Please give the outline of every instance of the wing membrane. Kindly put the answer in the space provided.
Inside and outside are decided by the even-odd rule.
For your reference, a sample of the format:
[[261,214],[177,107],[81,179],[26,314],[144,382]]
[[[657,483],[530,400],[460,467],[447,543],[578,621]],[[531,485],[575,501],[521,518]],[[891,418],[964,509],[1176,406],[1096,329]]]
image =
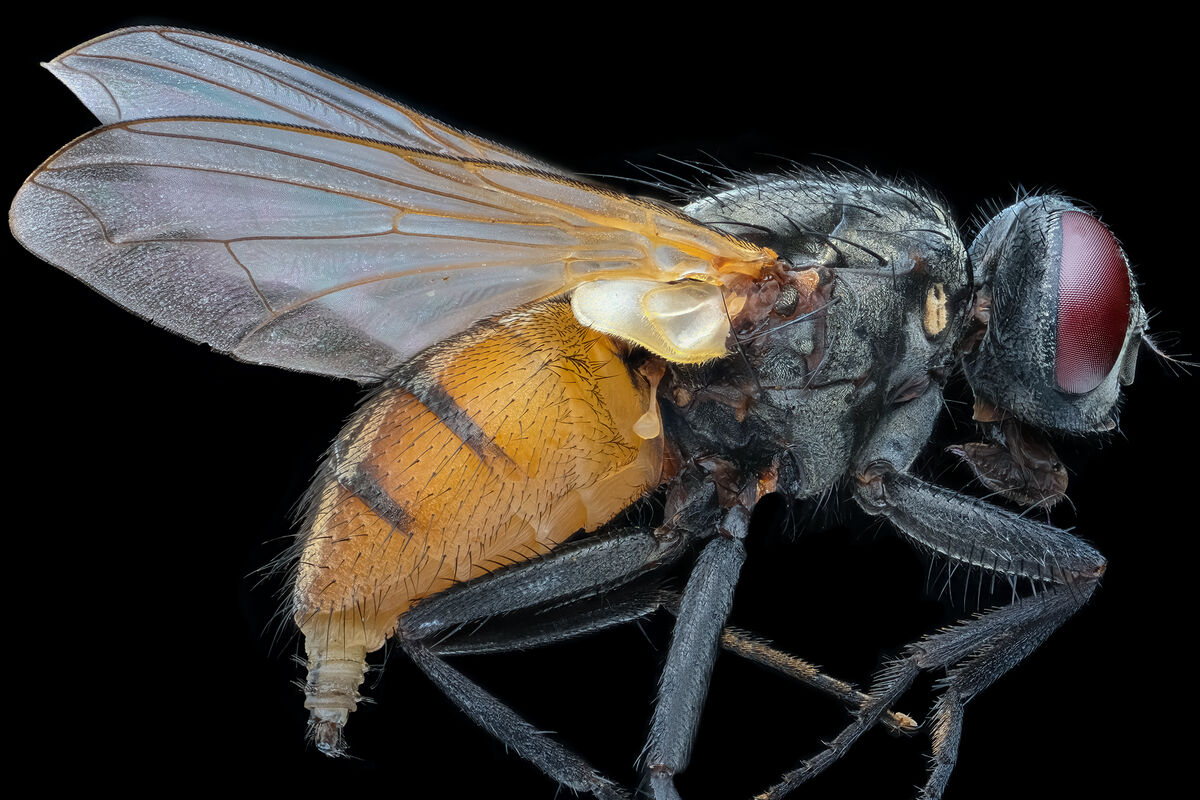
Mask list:
[[182,118],[123,122],[96,130],[63,149],[31,176],[14,201],[10,223],[24,245],[138,315],[243,360],[364,380],[378,379],[424,348],[490,315],[564,291],[586,280],[632,277],[666,281],[692,276],[719,283],[725,272],[759,273],[772,254],[695,223],[672,209],[608,193],[557,175],[519,165],[452,157],[313,129],[238,120]]
[[45,65],[105,124],[159,117],[208,116],[268,121],[289,125],[314,127],[352,136],[369,138],[434,153],[536,167],[545,171],[551,168],[517,152],[454,129],[355,84],[266,49],[204,33],[173,28],[145,27],[119,30],[76,47]]

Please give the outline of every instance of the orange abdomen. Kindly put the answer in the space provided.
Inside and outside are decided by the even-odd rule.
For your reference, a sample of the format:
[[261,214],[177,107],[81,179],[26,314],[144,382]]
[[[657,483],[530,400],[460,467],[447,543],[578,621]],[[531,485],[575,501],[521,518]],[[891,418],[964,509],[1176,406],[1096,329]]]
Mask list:
[[567,302],[548,301],[484,322],[418,356],[363,405],[340,434],[318,476],[304,530],[294,591],[294,615],[304,634],[309,660],[309,708],[335,713],[343,724],[357,697],[364,655],[382,646],[402,614],[416,600],[505,565],[545,553],[578,531],[599,527],[661,482],[663,445],[653,384],[627,366],[613,340],[578,325]]

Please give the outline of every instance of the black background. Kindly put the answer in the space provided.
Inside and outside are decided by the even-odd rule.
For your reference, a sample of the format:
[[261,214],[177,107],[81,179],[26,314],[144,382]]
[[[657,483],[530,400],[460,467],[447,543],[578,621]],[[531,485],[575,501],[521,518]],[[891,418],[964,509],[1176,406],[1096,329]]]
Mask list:
[[[329,761],[306,748],[294,635],[274,619],[280,583],[258,573],[287,543],[290,509],[360,392],[353,384],[240,364],[152,328],[8,242],[5,263],[13,279],[9,396],[22,408],[10,417],[9,652],[19,676],[10,686],[23,752],[16,769],[54,762],[49,781],[165,788],[263,782],[284,791],[398,792],[403,795],[555,797],[555,786],[468,722],[400,655],[347,729],[355,760]],[[894,20],[868,28],[861,12],[776,19],[737,8],[738,17],[686,20],[642,15],[599,18],[581,8],[587,19],[550,32],[446,8],[449,17],[345,9],[319,17],[44,15],[5,49],[9,86],[8,191],[58,147],[95,125],[86,111],[38,63],[92,37],[132,24],[162,23],[198,28],[262,44],[346,76],[440,118],[582,174],[640,176],[628,162],[689,173],[668,159],[711,158],[736,168],[771,169],[783,158],[819,165],[822,154],[891,175],[919,178],[943,193],[961,221],[988,200],[1010,201],[1018,186],[1060,190],[1094,205],[1123,242],[1138,272],[1154,332],[1176,335],[1172,353],[1196,352],[1194,223],[1174,186],[1191,174],[1181,109],[1184,81],[1168,37],[1150,41],[1128,20],[1083,42],[1067,27],[1034,33],[1020,19],[984,30]],[[1106,580],[1090,605],[1017,670],[971,704],[950,797],[1114,796],[1137,777],[1151,796],[1178,766],[1181,742],[1161,729],[1168,720],[1193,725],[1184,648],[1196,629],[1191,607],[1194,414],[1198,386],[1144,351],[1116,436],[1063,451],[1073,471],[1072,501],[1054,519],[1095,543],[1111,560]],[[845,524],[783,526],[775,507],[752,536],[732,619],[849,679],[865,683],[880,659],[963,611],[963,596],[937,599],[944,582],[901,540],[845,506]],[[471,675],[622,782],[632,782],[669,625],[661,619],[548,651],[459,661]],[[692,765],[678,783],[686,798],[747,797],[833,735],[846,718],[835,704],[724,655],[717,666]],[[928,739],[896,740],[876,731],[797,797],[907,797],[923,778]],[[900,707],[923,718],[930,702],[928,681]],[[963,478],[934,453],[925,473],[951,482]],[[626,192],[651,190],[610,180]]]

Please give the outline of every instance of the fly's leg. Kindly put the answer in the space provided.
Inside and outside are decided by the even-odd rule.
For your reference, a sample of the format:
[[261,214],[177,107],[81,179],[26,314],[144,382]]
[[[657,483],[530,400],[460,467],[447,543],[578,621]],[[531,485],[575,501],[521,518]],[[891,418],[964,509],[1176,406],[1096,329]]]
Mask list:
[[[422,640],[443,631],[509,611],[526,609],[615,586],[638,575],[635,569],[616,575],[607,556],[580,563],[579,554],[590,549],[587,544],[554,552],[541,562],[519,565],[430,598],[400,619],[399,643],[417,665],[467,716],[551,777],[577,791],[586,791],[603,798],[623,796],[619,788],[572,752],[543,734],[443,660],[436,651],[438,644],[428,645]],[[727,617],[744,552],[740,537],[716,537],[707,543],[694,566],[681,602],[647,750],[647,769],[657,797],[674,797],[672,776],[686,765],[722,628]],[[628,548],[633,563],[632,553],[650,554],[643,539],[655,539],[647,533],[629,532],[599,542],[615,541]],[[584,616],[583,628],[591,630],[607,624],[605,615]],[[617,608],[617,617],[626,617],[647,607],[645,602]],[[531,640],[546,643],[548,634],[535,632]],[[656,564],[643,558],[643,569]]]
[[615,592],[607,592],[546,609],[533,609],[521,615],[519,619],[507,618],[502,625],[491,625],[458,632],[429,645],[429,649],[440,657],[522,651],[566,641],[638,620],[652,614],[670,602],[677,595],[658,586],[656,581],[645,586],[632,585]]
[[[688,537],[671,530],[628,529],[612,535],[565,546],[540,559],[522,563],[454,587],[419,603],[401,617],[395,639],[408,656],[469,718],[559,783],[604,799],[628,797],[626,792],[579,756],[540,731],[448,663],[438,651],[438,639],[473,623],[478,624],[494,616],[595,595],[631,581],[643,572],[671,560],[681,552]],[[585,618],[580,627],[591,631],[605,626],[605,620],[594,618],[591,624]],[[543,644],[553,640],[551,632],[534,633],[533,639]],[[622,608],[618,618],[639,613],[639,605]],[[492,649],[512,649],[513,644],[502,648],[493,642]]]
[[1034,595],[927,637],[907,648],[903,656],[887,666],[871,688],[871,701],[827,748],[759,797],[779,799],[835,761],[877,718],[907,690],[922,671],[948,669],[932,720],[933,767],[921,797],[940,798],[955,764],[962,725],[963,705],[1029,654],[1090,599],[1106,566],[1103,557],[1085,542],[1054,527],[1034,522],[981,501],[925,482],[898,471],[886,462],[875,462],[860,474],[857,501],[870,513],[886,516],[905,536],[953,561],[1010,579],[1025,578],[1044,588]]
[[645,571],[668,563],[680,555],[687,540],[687,534],[674,527],[665,526],[657,531],[646,529],[625,529],[612,534],[562,546],[545,556],[510,566],[469,582],[455,585],[416,604],[399,619],[398,634],[403,640],[418,641],[450,634],[462,627],[499,615],[586,597],[626,584]]
[[577,792],[587,792],[602,800],[615,800],[629,797],[629,793],[601,774],[578,755],[535,728],[499,700],[470,680],[420,642],[401,641],[401,647],[434,684],[473,721],[553,779]]
[[[400,618],[396,633],[397,642],[412,660],[468,717],[556,781],[576,791],[593,793],[598,798],[626,797],[624,790],[595,770],[584,759],[535,728],[448,663],[437,650],[441,640],[470,625],[477,625],[498,615],[557,606],[571,606],[634,581],[640,574],[674,560],[684,551],[697,520],[708,515],[714,490],[711,486],[676,494],[668,523],[656,530],[635,528],[561,547],[542,558],[517,564],[447,590],[421,601]],[[559,640],[642,614],[648,604],[662,602],[651,597],[625,605],[608,606],[610,613],[583,614],[574,631],[569,628]],[[543,630],[532,633],[530,641],[545,643],[554,640],[553,631]],[[505,650],[516,646],[511,639]],[[504,647],[493,641],[492,648]]]
[[[868,471],[860,495],[863,506],[883,514],[911,539],[955,561],[1011,578],[1027,578],[1046,588],[1037,596],[1018,601],[981,619],[931,636],[906,657],[922,669],[948,669],[944,692],[935,705],[932,728],[934,765],[922,796],[940,798],[955,763],[961,730],[963,704],[987,687],[1037,647],[1090,599],[1107,565],[1102,555],[1087,543],[1052,526],[1038,523],[884,467]],[[989,618],[993,617],[986,629],[969,633],[965,630]],[[980,644],[972,640],[982,633],[986,640]]]
[[693,568],[681,599],[645,752],[644,773],[655,800],[678,800],[673,780],[687,765],[717,652],[721,633],[730,610],[738,576],[745,557],[744,538],[748,530],[749,511],[739,504],[727,512],[718,534],[706,544]]
[[[661,588],[656,580],[645,585],[644,579],[614,593],[608,592],[551,608],[531,611],[529,620],[513,626],[511,618],[496,630],[495,626],[461,632],[439,641],[428,648],[439,656],[473,655],[527,650],[572,639],[643,618],[662,608],[678,614],[678,593]],[[719,645],[723,650],[759,664],[841,701],[855,711],[871,699],[850,684],[826,674],[810,663],[780,650],[767,641],[749,632],[727,625],[721,632]],[[897,734],[913,734],[919,726],[909,715],[888,710],[880,719],[880,724]]]
[[[764,640],[748,632],[728,625],[721,634],[720,644],[723,649],[764,666],[840,700],[852,710],[859,711],[871,701],[870,696],[858,690],[852,685],[826,674],[810,663],[780,650]],[[908,735],[916,732],[919,725],[911,716],[888,709],[879,717],[879,723],[893,733]]]

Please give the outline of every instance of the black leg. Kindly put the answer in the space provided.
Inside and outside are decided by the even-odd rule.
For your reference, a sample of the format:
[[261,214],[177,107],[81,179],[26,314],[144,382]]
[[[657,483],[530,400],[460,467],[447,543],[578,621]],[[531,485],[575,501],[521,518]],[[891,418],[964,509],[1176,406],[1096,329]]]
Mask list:
[[[561,604],[576,612],[575,629],[569,627],[556,637],[562,639],[642,615],[656,608],[661,598],[635,596],[631,603],[587,608],[586,599],[634,580],[641,574],[679,555],[689,535],[666,525],[657,531],[630,529],[564,546],[537,560],[521,563],[444,591],[420,603],[401,617],[396,639],[411,659],[468,717],[555,780],[578,791],[606,799],[628,797],[628,793],[592,768],[585,760],[534,727],[443,660],[435,638],[448,637],[468,625],[479,624],[498,615]],[[502,637],[490,642],[482,635],[476,652],[520,647],[520,638]],[[554,640],[554,631],[535,629],[527,634],[529,645]],[[470,646],[446,642],[446,652],[467,652]]]
[[450,632],[461,626],[511,612],[584,597],[623,585],[647,570],[671,561],[682,552],[687,536],[670,529],[629,528],[607,535],[562,546],[545,556],[501,569],[494,573],[448,589],[420,602],[402,616],[399,625],[399,637],[414,642]]
[[601,800],[629,799],[629,793],[599,773],[579,756],[536,729],[500,701],[467,678],[419,642],[402,642],[403,649],[414,662],[439,688],[454,703],[472,720],[558,782],[578,792],[589,792]]
[[[654,531],[633,528],[566,546],[534,561],[518,564],[424,600],[401,618],[397,640],[414,662],[470,718],[561,784],[605,798],[626,796],[623,790],[577,755],[538,730],[442,659],[447,656],[524,649],[561,641],[643,617],[664,605],[670,606],[677,619],[645,756],[647,779],[657,798],[676,798],[672,777],[686,767],[718,645],[764,664],[837,697],[857,709],[867,696],[742,632],[723,629],[745,553],[738,533],[744,534],[747,515],[739,507],[726,516],[719,535],[709,540],[696,562],[682,598],[660,588],[651,576],[637,578],[678,556],[693,536],[681,520],[696,524],[696,516],[678,515],[677,522]],[[883,711],[872,716],[894,730],[911,731],[916,724],[908,717]]]
[[933,766],[922,796],[939,799],[954,767],[961,733],[963,704],[1022,660],[1089,599],[1104,571],[1105,561],[1095,549],[1068,533],[1024,518],[985,503],[921,481],[882,464],[872,465],[860,479],[858,501],[869,512],[886,516],[904,535],[957,563],[1012,579],[1027,578],[1042,589],[1031,596],[926,638],[906,649],[905,655],[885,668],[871,689],[871,700],[823,752],[799,766],[759,798],[779,799],[832,763],[890,706],[896,702],[921,671],[947,669],[945,691],[935,707],[933,717]]
[[741,507],[734,507],[721,528],[736,535],[719,535],[708,542],[693,568],[681,600],[645,752],[644,774],[656,800],[673,800],[679,797],[673,782],[674,776],[686,767],[706,695],[721,633],[730,610],[738,576],[745,557],[745,550],[739,534],[744,535],[747,515]]
[[676,594],[659,587],[656,581],[648,585],[622,587],[618,592],[600,594],[544,610],[528,611],[505,620],[500,624],[461,632],[431,645],[429,649],[439,657],[519,651],[562,642],[640,619],[653,613],[674,599]]
[[[545,610],[539,609],[509,616],[504,622],[458,632],[429,646],[429,650],[440,657],[521,651],[554,644],[641,619],[662,608],[678,615],[680,594],[661,588],[656,580],[642,580],[613,592],[589,597]],[[841,701],[852,710],[859,710],[871,698],[850,684],[827,674],[811,663],[778,649],[769,641],[750,632],[727,625],[722,631],[719,642],[721,649],[759,664]],[[910,735],[920,727],[909,715],[888,710],[880,719],[880,724],[894,733]]]
[[[679,610],[679,594],[663,588],[655,581],[642,580],[613,592],[589,597],[545,610],[539,609],[508,617],[502,624],[461,631],[429,646],[430,651],[441,657],[521,651],[558,643],[640,619],[664,607],[675,615]],[[727,625],[722,631],[719,642],[721,649],[764,666],[843,702],[852,710],[860,709],[871,698],[850,684],[824,673],[815,665],[781,650],[765,639],[747,631]],[[911,716],[888,710],[880,719],[880,723],[894,733],[909,735],[920,727]]]
[[[557,635],[558,640],[639,616],[656,608],[663,598],[651,595],[609,605],[602,595],[681,555],[698,520],[710,515],[711,486],[681,496],[666,524],[655,530],[634,528],[560,547],[544,557],[515,565],[449,589],[419,603],[401,617],[395,639],[423,672],[471,719],[557,781],[577,791],[590,792],[601,799],[628,797],[627,793],[578,756],[529,724],[513,711],[441,659],[436,639],[446,639],[469,625],[478,625],[497,615],[561,608],[576,619]],[[480,650],[514,649],[522,639],[502,636],[490,642],[481,636]],[[529,646],[554,640],[554,632],[535,626],[523,639]],[[446,651],[465,652],[466,648],[446,641]],[[601,602],[588,604],[588,599],[599,597]]]
[[922,794],[922,798],[940,798],[957,760],[958,746],[961,737],[963,713],[963,705],[957,690],[948,686],[936,703],[934,709],[930,734],[933,748],[932,766],[927,784]]

